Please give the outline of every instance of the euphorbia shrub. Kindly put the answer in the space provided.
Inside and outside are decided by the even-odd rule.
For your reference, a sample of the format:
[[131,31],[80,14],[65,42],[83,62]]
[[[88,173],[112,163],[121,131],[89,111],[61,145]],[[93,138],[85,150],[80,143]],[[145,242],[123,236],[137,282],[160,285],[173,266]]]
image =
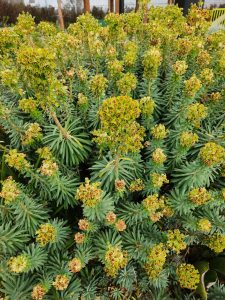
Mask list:
[[209,33],[210,21],[209,11],[193,6],[187,17],[183,16],[179,8],[174,5],[163,8],[151,8],[147,16],[141,11],[122,15],[110,14],[105,17],[106,26],[102,27],[91,15],[83,15],[64,32],[60,32],[53,24],[42,22],[36,26],[31,15],[22,14],[14,27],[2,28],[0,32],[0,128],[1,132],[0,255],[0,283],[1,299],[161,299],[206,299],[208,293],[209,299],[224,299],[225,288],[218,284],[219,278],[223,282],[224,269],[222,268],[225,243],[224,211],[225,207],[225,129],[224,125],[225,83],[224,79],[225,35],[224,31]]

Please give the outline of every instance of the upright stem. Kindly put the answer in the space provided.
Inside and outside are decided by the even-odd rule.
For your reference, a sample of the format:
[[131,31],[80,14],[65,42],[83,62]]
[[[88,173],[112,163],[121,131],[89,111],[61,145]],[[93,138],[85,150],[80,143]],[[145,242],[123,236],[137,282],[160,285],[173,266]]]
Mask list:
[[55,113],[53,112],[52,111],[51,115],[56,125],[61,133],[65,139],[69,139],[70,135],[69,134],[62,126]]

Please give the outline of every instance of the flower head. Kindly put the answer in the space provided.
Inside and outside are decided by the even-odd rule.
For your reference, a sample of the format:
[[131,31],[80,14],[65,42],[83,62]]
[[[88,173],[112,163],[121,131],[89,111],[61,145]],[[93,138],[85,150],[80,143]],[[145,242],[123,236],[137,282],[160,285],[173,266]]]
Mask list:
[[55,242],[57,237],[57,233],[56,229],[53,225],[49,223],[44,223],[46,224],[41,224],[39,228],[36,232],[37,238],[36,236],[36,241],[42,246],[44,246],[48,244],[49,243],[53,243]]
[[85,180],[85,183],[80,185],[78,189],[77,188],[76,198],[82,202],[85,206],[92,207],[96,206],[100,201],[102,196],[102,190],[99,188],[100,184],[99,182],[90,183],[90,181],[87,177]]
[[54,281],[53,282],[53,286],[54,286],[56,290],[62,291],[66,289],[68,287],[70,279],[69,278],[67,275],[57,275]]
[[205,219],[201,219],[199,220],[197,225],[199,230],[206,232],[209,232],[210,231],[212,226],[211,222],[207,219],[203,218]]
[[143,65],[144,67],[144,75],[146,78],[153,79],[157,76],[158,69],[161,63],[162,59],[161,54],[159,49],[155,47],[153,47],[144,53]]
[[72,273],[76,273],[80,272],[80,271],[82,268],[82,264],[79,258],[74,258],[70,261],[69,261],[68,265],[69,269]]
[[85,238],[85,234],[79,232],[75,234],[74,239],[77,244],[82,244],[84,242]]
[[189,148],[193,146],[194,144],[198,142],[198,135],[194,133],[186,131],[184,133],[183,131],[180,137],[180,144],[184,147]]
[[144,97],[140,99],[140,105],[141,113],[146,117],[151,116],[153,113],[155,107],[155,103],[153,99],[149,97]]
[[36,141],[40,140],[42,137],[42,130],[38,123],[31,123],[25,133],[23,137],[22,138],[22,144],[24,145],[28,145],[32,144]]
[[143,201],[143,205],[144,207],[147,211],[152,222],[156,222],[160,220],[160,218],[162,218],[164,214],[165,205],[164,200],[163,198],[158,198],[158,194],[153,194],[155,195],[150,195],[146,198]]
[[220,233],[216,233],[212,235],[208,238],[207,246],[216,253],[222,253],[225,248],[225,235],[219,234]]
[[17,199],[21,192],[19,188],[18,189],[16,182],[11,178],[13,177],[8,177],[7,179],[2,182],[2,190],[0,193],[0,198],[1,196],[4,200],[5,204],[10,204],[14,202]]
[[197,287],[200,281],[200,275],[198,271],[193,265],[183,263],[185,264],[181,264],[177,269],[176,272],[178,279],[179,282],[182,288],[190,289],[191,290],[195,290]]
[[121,78],[116,82],[119,91],[121,95],[128,95],[135,89],[137,84],[137,80],[134,74],[130,73],[126,73],[121,76]]
[[13,167],[19,171],[21,171],[25,169],[30,167],[30,166],[29,162],[25,159],[26,155],[24,153],[20,153],[15,149],[11,149],[8,154],[5,155],[5,159],[6,161],[10,167]]
[[210,199],[211,201],[211,194],[203,187],[201,188],[196,188],[192,189],[189,193],[189,199],[194,203],[198,205],[201,205],[207,203]]
[[218,165],[224,162],[225,156],[225,149],[221,146],[213,142],[207,142],[200,150],[199,155],[204,164],[208,165],[209,166],[213,166]]
[[127,257],[126,252],[122,251],[120,247],[111,245],[109,245],[108,249],[105,254],[104,261],[105,259],[105,270],[108,275],[112,277],[115,277],[118,273],[120,269],[125,267],[126,266],[128,261]]
[[145,269],[149,277],[152,279],[158,278],[161,272],[166,261],[167,251],[164,246],[163,243],[159,243],[161,244],[155,245],[150,249],[147,262],[145,265]]
[[194,126],[198,128],[200,127],[200,123],[205,117],[206,119],[207,113],[207,107],[200,103],[194,103],[190,105],[189,105],[187,109],[187,118],[193,125]]
[[127,226],[126,225],[125,221],[121,219],[119,220],[115,223],[115,226],[116,230],[121,232],[125,230]]
[[105,218],[108,223],[110,224],[114,224],[116,220],[116,214],[115,213],[110,211],[110,212],[107,213],[106,218]]
[[42,300],[45,295],[47,291],[46,290],[41,284],[38,284],[35,286],[34,287],[31,294],[31,298],[34,300]]
[[188,67],[188,66],[185,61],[176,61],[174,65],[172,66],[173,70],[174,71],[176,75],[180,76],[184,75]]
[[166,156],[161,148],[158,148],[154,150],[152,154],[152,159],[155,163],[159,164],[163,164],[166,160],[167,157]]
[[86,219],[80,219],[78,223],[79,229],[82,230],[86,231],[89,230],[90,226],[89,221]]
[[120,192],[124,192],[125,190],[125,188],[126,184],[124,180],[116,180],[115,183],[115,187],[116,191]]
[[165,183],[169,183],[169,179],[168,181],[166,174],[164,174],[152,173],[151,175],[151,179],[152,183],[155,188],[161,188],[164,183],[167,184]]
[[11,257],[7,263],[8,266],[11,272],[17,273],[21,273],[27,270],[29,266],[29,257],[23,254],[22,255],[14,256],[16,257]]
[[202,70],[200,74],[200,77],[203,83],[207,84],[212,82],[213,80],[214,74],[212,69],[206,68]]
[[108,81],[103,75],[104,74],[97,74],[91,79],[90,83],[90,87],[93,94],[97,97],[99,97],[103,95],[106,89]]
[[198,92],[202,85],[200,80],[197,78],[195,74],[194,75],[184,82],[185,86],[185,91],[187,95],[187,96],[192,97],[194,97],[197,92]]
[[155,125],[151,130],[151,133],[155,139],[164,139],[168,133],[168,129],[167,131],[165,127],[163,124],[159,124]]
[[179,229],[174,229],[176,230],[169,230],[168,233],[167,237],[168,239],[167,243],[168,247],[169,248],[174,251],[178,253],[186,248],[186,243],[184,241],[185,235],[181,233]]
[[135,192],[142,191],[144,188],[144,184],[142,180],[143,179],[137,178],[139,179],[136,179],[132,181],[131,181],[129,189],[131,192]]
[[45,176],[53,176],[57,173],[58,169],[58,166],[53,160],[49,159],[44,159],[42,162],[42,164],[40,168],[40,173]]

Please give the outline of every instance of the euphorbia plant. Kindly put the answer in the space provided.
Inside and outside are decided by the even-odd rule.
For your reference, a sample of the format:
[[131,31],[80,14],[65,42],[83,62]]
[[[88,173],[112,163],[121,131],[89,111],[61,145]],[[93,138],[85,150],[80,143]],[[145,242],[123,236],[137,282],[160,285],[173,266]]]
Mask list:
[[[89,14],[81,16],[62,33],[53,24],[41,22],[36,26],[32,16],[25,14],[19,15],[17,25],[0,29],[0,135],[1,174],[0,205],[0,292],[3,299],[121,299],[193,299],[197,298],[224,299],[223,273],[218,262],[224,263],[222,258],[225,247],[224,211],[225,201],[224,76],[224,47],[225,33],[221,31],[209,34],[210,18],[209,11],[193,6],[187,17],[183,16],[179,8],[174,5],[163,8],[151,7],[147,15],[142,10],[121,15],[107,14],[104,28]],[[214,272],[213,279],[208,278]]]

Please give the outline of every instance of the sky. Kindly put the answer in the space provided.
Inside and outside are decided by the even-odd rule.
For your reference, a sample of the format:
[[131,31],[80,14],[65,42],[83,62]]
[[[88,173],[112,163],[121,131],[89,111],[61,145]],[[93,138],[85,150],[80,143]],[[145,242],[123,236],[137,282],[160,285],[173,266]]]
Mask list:
[[[90,0],[90,3],[92,7],[95,6],[101,7],[103,10],[107,10],[108,8],[108,0]],[[57,7],[57,0],[35,0],[35,5],[45,6],[49,6],[49,5]],[[209,6],[212,4],[217,4],[217,5],[221,4],[225,4],[225,0],[205,0],[205,6]],[[169,0],[151,0],[151,4],[156,5],[166,5],[168,1]],[[135,0],[125,0],[125,6],[130,7],[134,7],[135,5]],[[67,0],[62,0],[62,4],[66,4]],[[27,2],[28,4],[29,0],[24,0],[26,4]]]
[[[102,9],[107,9],[108,5],[108,0],[90,0],[91,7],[92,6],[98,6],[104,8]],[[35,0],[35,3],[40,5],[41,6],[46,6],[50,5],[53,6],[57,6],[57,0]],[[126,6],[134,6],[135,0],[125,0]],[[66,0],[62,0],[62,2],[64,5],[67,1]],[[29,1],[30,0],[25,0],[25,3],[28,3]]]

